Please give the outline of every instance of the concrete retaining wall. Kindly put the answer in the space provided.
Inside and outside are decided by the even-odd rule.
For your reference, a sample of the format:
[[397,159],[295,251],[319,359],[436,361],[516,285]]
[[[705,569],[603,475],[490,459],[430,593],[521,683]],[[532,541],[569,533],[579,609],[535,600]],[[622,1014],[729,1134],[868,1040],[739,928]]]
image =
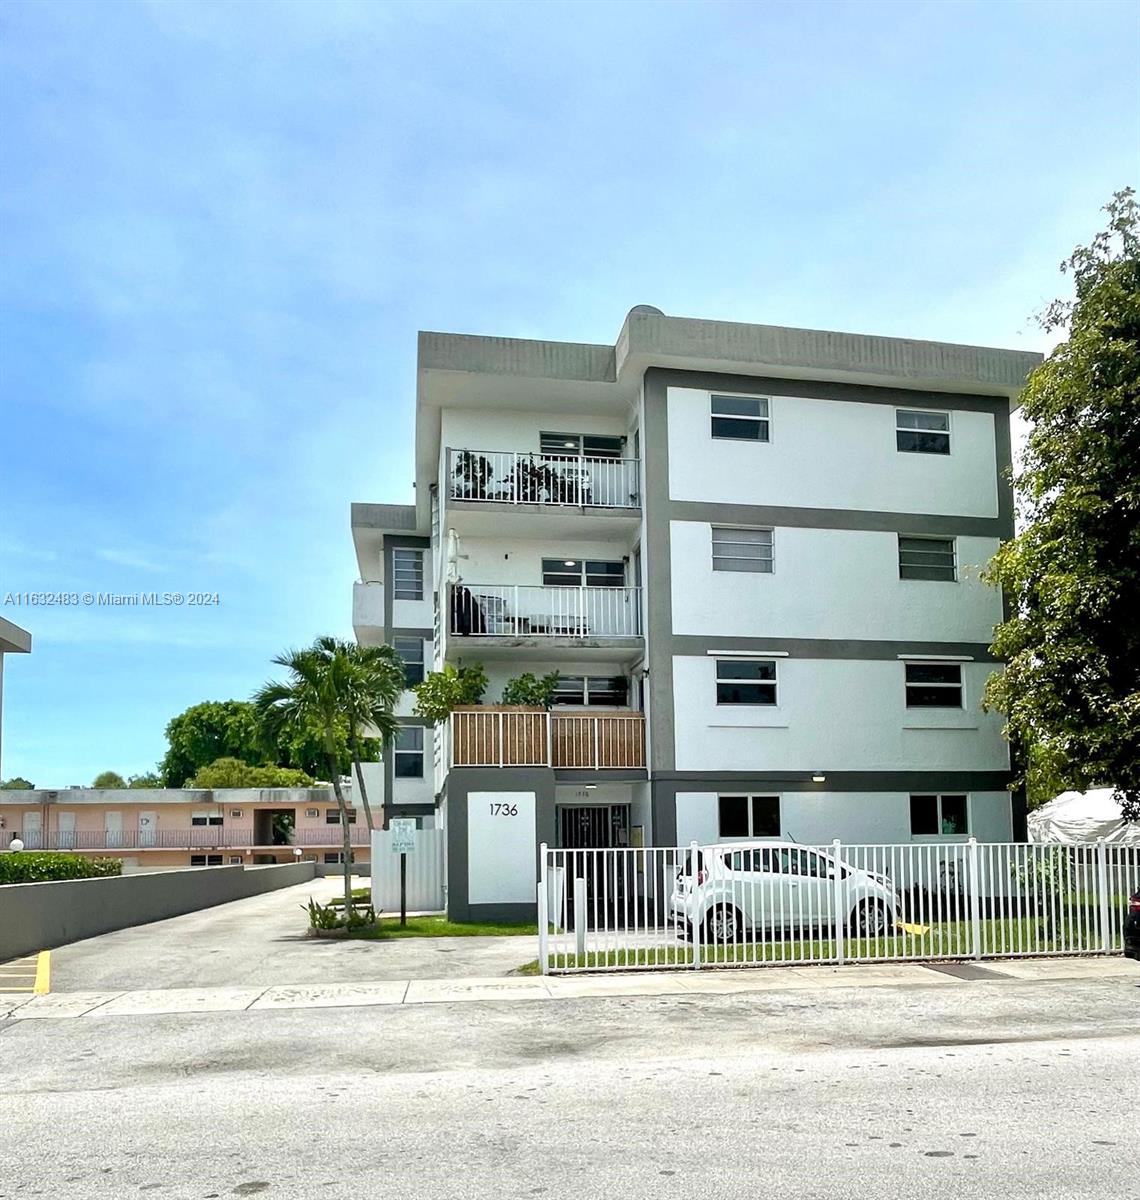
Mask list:
[[0,961],[120,929],[149,923],[315,879],[314,862],[257,867],[229,866],[82,880],[0,885]]

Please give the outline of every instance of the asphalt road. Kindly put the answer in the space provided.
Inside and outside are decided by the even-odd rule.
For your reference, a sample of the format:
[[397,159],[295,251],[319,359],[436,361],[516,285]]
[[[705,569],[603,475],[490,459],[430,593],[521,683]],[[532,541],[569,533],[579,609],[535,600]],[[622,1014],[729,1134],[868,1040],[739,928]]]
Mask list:
[[654,1197],[937,1198],[1138,1200],[1140,1188],[1135,1089],[1140,1074],[1139,973],[1093,982],[984,981],[939,986],[372,1008],[14,1021],[0,1024],[0,1124],[5,1148],[0,1198],[149,1196],[408,1197],[425,1200],[495,1197]]
[[308,921],[304,908],[310,896],[323,901],[343,892],[343,880],[331,877],[158,922],[105,934],[52,950],[52,991],[121,990],[150,988],[258,986],[505,975],[537,956],[537,937],[412,939],[380,942],[306,939]]

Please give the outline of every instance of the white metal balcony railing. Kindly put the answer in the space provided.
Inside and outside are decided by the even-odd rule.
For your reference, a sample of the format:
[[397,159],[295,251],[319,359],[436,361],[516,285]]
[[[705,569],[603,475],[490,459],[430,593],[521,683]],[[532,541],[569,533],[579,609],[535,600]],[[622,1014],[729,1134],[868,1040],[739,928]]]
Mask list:
[[641,606],[640,587],[571,587],[473,583],[452,585],[451,597],[450,632],[455,635],[490,636],[595,637],[641,637]]
[[600,713],[560,713],[488,708],[459,709],[450,714],[449,738],[451,766],[541,766],[588,769],[643,768],[645,764],[644,715],[636,712]]
[[[287,840],[275,840],[272,834],[260,836],[248,829],[228,830],[223,826],[206,826],[177,829],[102,831],[28,831],[2,834],[5,843],[18,836],[27,850],[65,850],[216,849],[316,847],[337,847],[342,844],[341,827],[337,825],[293,829]],[[357,823],[350,827],[350,843],[355,846],[368,846],[370,832],[359,816]]]
[[451,499],[496,502],[510,504],[528,503],[595,508],[636,508],[640,505],[638,459],[589,457],[577,455],[555,455],[527,452],[448,449],[448,492]]

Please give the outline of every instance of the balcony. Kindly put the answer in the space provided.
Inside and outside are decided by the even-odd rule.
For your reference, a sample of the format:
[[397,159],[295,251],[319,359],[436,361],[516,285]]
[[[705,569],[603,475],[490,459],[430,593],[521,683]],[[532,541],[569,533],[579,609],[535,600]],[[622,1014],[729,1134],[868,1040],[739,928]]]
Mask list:
[[[279,849],[283,847],[326,847],[334,849],[342,845],[340,824],[294,829],[288,840],[269,842],[259,839],[251,829],[228,830],[223,826],[200,826],[187,829],[128,830],[118,831],[29,831],[17,834],[4,833],[5,841],[19,835],[26,850],[67,850],[84,851],[244,849]],[[368,828],[359,817],[357,824],[350,826],[350,841],[352,846],[367,846],[370,842]]]
[[637,510],[640,505],[640,463],[635,459],[553,455],[525,452],[449,449],[447,453],[448,497],[452,501],[489,503],[499,505],[534,505],[591,509]]
[[577,646],[594,644],[603,645],[626,642],[636,646],[641,636],[641,588],[634,587],[547,586],[472,583],[451,585],[449,630],[452,636],[494,640],[514,640],[512,644],[531,642],[549,646],[559,639]]
[[482,767],[534,766],[573,769],[645,769],[644,715],[636,712],[572,714],[483,707],[457,710],[450,715],[450,766],[455,767]]
[[378,644],[383,641],[385,633],[384,602],[384,587],[382,583],[357,581],[353,585],[353,601],[352,618],[354,633],[361,644],[369,645]]

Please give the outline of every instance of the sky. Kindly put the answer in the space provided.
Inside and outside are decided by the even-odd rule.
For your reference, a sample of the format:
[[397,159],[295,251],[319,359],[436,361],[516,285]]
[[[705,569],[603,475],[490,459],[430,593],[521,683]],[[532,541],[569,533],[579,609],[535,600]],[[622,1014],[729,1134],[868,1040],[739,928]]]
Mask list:
[[[351,501],[410,503],[417,329],[612,343],[630,306],[649,303],[670,314],[1048,350],[1032,315],[1066,287],[1058,262],[1100,227],[1102,204],[1140,174],[1140,7],[1135,3],[477,3],[268,0],[7,0],[0,12],[0,615],[32,631],[34,652],[5,660],[2,776],[23,775],[42,788],[88,784],[99,771],[146,772],[163,756],[167,720],[202,699],[243,698],[273,674],[272,656],[326,632],[351,637]],[[17,606],[9,593],[216,593],[217,605],[154,608]]]

